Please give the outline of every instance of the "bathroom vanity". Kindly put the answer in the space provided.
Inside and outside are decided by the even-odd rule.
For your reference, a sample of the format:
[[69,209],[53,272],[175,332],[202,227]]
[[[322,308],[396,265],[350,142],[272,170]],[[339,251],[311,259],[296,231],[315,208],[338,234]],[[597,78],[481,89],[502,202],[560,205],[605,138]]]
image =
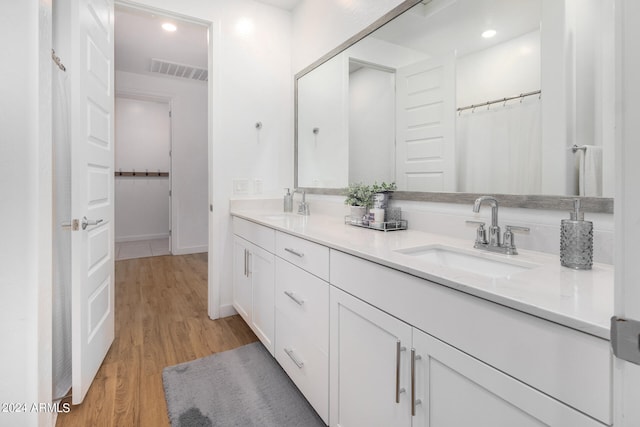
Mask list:
[[468,241],[412,230],[385,233],[345,225],[340,218],[251,211],[233,211],[234,261],[233,305],[329,426],[467,426],[599,426],[612,424],[612,357],[609,340],[609,322],[613,307],[613,268],[595,263],[591,271],[576,271],[561,267],[557,256],[523,250],[516,257],[473,250],[473,235]]

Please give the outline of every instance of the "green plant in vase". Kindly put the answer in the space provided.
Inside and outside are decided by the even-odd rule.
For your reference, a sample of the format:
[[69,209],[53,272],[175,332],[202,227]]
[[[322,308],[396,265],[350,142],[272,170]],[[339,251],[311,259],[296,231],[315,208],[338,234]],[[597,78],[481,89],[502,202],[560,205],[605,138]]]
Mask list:
[[372,203],[373,188],[371,186],[360,183],[351,183],[347,189],[345,195],[346,195],[345,204],[351,207],[351,217],[354,219],[361,219],[365,214]]

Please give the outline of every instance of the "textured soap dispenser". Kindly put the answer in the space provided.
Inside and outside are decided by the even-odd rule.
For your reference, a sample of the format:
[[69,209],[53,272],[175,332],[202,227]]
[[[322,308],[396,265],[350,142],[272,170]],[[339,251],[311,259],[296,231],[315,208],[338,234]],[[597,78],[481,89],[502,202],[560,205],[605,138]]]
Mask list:
[[561,265],[569,268],[586,270],[591,269],[593,261],[593,222],[584,220],[584,214],[580,209],[580,199],[574,199],[574,211],[570,213],[570,219],[565,219],[561,221],[560,257]]

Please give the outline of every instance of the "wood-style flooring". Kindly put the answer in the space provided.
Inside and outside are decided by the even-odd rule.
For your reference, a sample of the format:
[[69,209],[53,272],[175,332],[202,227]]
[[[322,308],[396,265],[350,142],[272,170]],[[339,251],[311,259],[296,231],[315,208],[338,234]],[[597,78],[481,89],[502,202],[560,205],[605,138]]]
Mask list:
[[162,381],[162,368],[238,347],[256,341],[256,337],[238,315],[213,321],[207,316],[207,253],[194,255],[151,257],[116,262],[115,305],[115,339],[83,403],[72,407],[69,413],[59,413],[56,427],[81,427],[96,426],[131,427],[145,426],[156,427],[169,426]]

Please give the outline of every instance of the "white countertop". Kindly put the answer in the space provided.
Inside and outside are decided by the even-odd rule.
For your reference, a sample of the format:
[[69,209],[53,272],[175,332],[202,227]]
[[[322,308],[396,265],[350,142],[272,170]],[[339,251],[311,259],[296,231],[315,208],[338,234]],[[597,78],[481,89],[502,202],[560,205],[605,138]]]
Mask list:
[[[614,272],[612,265],[594,264],[591,270],[574,270],[560,266],[559,256],[519,249],[519,254],[514,256],[501,255],[473,249],[473,240],[463,240],[442,235],[411,230],[383,232],[344,224],[344,219],[320,215],[303,216],[279,212],[232,210],[231,214],[329,247],[346,253],[372,261],[484,299],[608,340],[610,336],[610,319],[613,314]],[[506,277],[493,278],[447,267],[394,251],[395,250],[432,244],[438,244],[473,253],[488,259],[506,259],[511,262],[536,264],[536,267],[512,274]]]

